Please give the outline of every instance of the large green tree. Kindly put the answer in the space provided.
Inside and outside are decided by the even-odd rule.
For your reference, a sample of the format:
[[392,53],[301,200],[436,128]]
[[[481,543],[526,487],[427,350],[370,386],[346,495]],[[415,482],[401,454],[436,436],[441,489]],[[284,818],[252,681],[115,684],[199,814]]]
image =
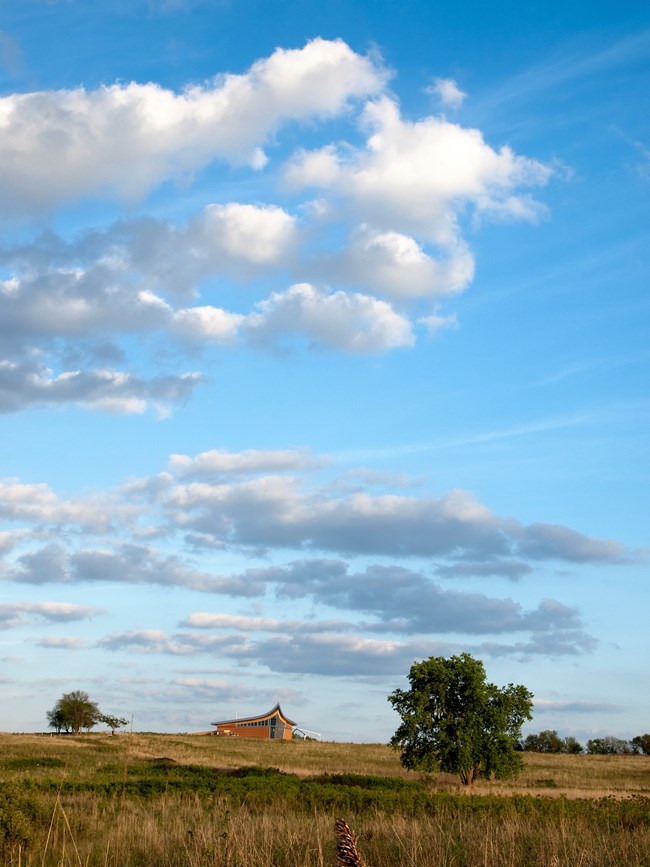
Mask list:
[[392,747],[400,751],[402,764],[405,768],[432,771],[440,770],[459,775],[463,783],[468,785],[478,778],[504,778],[515,774],[523,768],[523,760],[516,750],[523,722],[532,718],[532,693],[523,686],[510,684],[502,689],[487,681],[483,663],[467,653],[450,657],[433,657],[413,664],[409,673],[410,690],[397,689],[387,698],[403,720],[390,742]]
[[65,694],[57,701],[53,709],[47,712],[48,723],[50,727],[55,728],[58,732],[63,731],[74,733],[78,733],[83,729],[89,730],[98,722],[100,715],[98,705],[90,700],[88,692],[77,690]]

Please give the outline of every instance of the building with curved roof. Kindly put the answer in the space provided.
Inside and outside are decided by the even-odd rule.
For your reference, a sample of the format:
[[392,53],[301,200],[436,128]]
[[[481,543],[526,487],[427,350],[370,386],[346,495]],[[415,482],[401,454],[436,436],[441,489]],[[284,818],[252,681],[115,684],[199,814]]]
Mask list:
[[269,712],[255,716],[218,721],[210,724],[216,727],[212,734],[223,736],[230,736],[249,737],[261,739],[279,739],[290,740],[296,723],[288,718],[283,712],[278,702]]

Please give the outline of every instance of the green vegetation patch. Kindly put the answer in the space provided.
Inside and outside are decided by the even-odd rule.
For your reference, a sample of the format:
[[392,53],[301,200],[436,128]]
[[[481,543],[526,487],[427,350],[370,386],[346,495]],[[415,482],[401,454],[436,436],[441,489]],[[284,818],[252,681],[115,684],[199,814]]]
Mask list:
[[47,768],[64,768],[67,764],[62,760],[54,757],[40,756],[38,757],[22,757],[6,760],[1,764],[4,769],[13,771],[18,770],[29,770]]
[[32,844],[39,828],[43,826],[47,816],[41,800],[30,796],[26,789],[15,782],[3,784],[0,790],[0,856],[3,863],[10,863],[14,852],[18,850],[25,850]]
[[[183,765],[162,757],[127,767],[112,765],[98,769],[94,777],[85,779],[24,779],[23,791],[58,793],[68,795],[89,793],[106,797],[124,796],[147,799],[169,794],[183,799],[201,797],[210,803],[216,797],[235,806],[245,804],[250,808],[277,805],[294,812],[313,812],[330,811],[348,815],[364,815],[382,813],[407,816],[432,815],[443,811],[446,815],[472,815],[498,819],[520,817],[527,817],[554,821],[581,818],[607,829],[650,827],[650,799],[646,797],[586,799],[550,798],[530,795],[487,795],[457,794],[433,791],[426,781],[367,775],[343,774],[321,775],[304,778],[272,768],[248,767],[226,770],[200,765]],[[552,781],[538,780],[536,784],[552,786]]]

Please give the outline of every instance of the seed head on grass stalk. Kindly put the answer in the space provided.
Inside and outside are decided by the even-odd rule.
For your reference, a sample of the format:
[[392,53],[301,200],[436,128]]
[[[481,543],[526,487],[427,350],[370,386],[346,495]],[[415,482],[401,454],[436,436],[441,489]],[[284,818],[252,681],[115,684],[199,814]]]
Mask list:
[[337,857],[338,863],[344,867],[367,867],[356,845],[356,837],[343,819],[337,819],[335,823],[335,827],[337,835]]

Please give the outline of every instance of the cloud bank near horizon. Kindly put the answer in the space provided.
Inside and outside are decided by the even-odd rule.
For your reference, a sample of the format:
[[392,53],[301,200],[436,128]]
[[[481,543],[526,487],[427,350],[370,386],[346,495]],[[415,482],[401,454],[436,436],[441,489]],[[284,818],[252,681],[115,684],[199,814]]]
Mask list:
[[[194,455],[174,454],[158,475],[128,480],[113,491],[65,499],[46,485],[27,485],[15,479],[0,484],[0,517],[10,529],[3,532],[0,577],[7,587],[92,587],[103,583],[116,589],[136,585],[194,593],[269,608],[291,606],[295,619],[248,613],[232,614],[217,608],[187,611],[175,633],[159,628],[135,628],[107,634],[93,644],[97,650],[188,656],[218,652],[240,664],[255,662],[275,671],[360,675],[396,673],[414,656],[468,649],[493,657],[568,656],[593,652],[597,642],[585,629],[579,609],[543,595],[529,608],[511,598],[462,587],[464,582],[498,578],[535,583],[535,572],[548,567],[620,566],[639,561],[640,554],[615,541],[592,538],[566,526],[537,523],[525,525],[511,517],[500,516],[467,492],[455,489],[440,497],[376,492],[336,485],[336,461],[304,450],[212,450]],[[99,612],[82,606],[24,603],[3,608],[3,625],[18,629],[33,615],[52,620],[81,619]],[[265,562],[225,573],[215,568],[217,554]],[[71,651],[88,648],[88,642],[70,634],[48,638],[48,647]]]

